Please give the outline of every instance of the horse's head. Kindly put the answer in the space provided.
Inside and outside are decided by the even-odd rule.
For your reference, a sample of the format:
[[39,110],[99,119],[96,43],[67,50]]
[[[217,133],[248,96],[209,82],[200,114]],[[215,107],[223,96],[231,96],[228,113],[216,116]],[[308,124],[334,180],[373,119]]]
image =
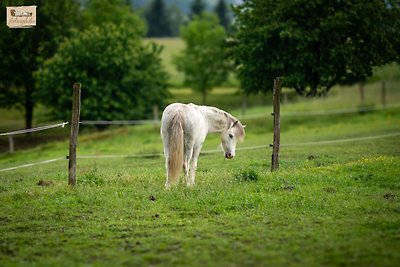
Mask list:
[[245,125],[244,127],[237,119],[236,121],[232,122],[227,129],[222,132],[221,137],[221,141],[223,149],[225,153],[225,158],[230,159],[232,159],[235,155],[236,145],[238,140],[241,141],[244,139],[245,132],[244,129]]

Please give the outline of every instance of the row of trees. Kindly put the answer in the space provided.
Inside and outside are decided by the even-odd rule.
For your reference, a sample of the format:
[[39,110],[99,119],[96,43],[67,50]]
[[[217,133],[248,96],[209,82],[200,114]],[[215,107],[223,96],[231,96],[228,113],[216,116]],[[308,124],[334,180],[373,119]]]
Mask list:
[[366,2],[362,0],[344,0],[340,1],[320,0],[279,1],[273,0],[248,0],[234,9],[236,17],[235,30],[230,39],[226,39],[224,30],[217,27],[214,21],[207,16],[202,16],[189,25],[183,28],[182,37],[186,42],[186,48],[177,60],[178,69],[184,71],[187,85],[202,92],[204,103],[207,92],[214,86],[223,81],[229,68],[228,62],[232,61],[241,82],[241,86],[245,94],[271,91],[275,77],[284,77],[284,86],[295,89],[301,95],[315,96],[326,93],[336,84],[350,84],[364,81],[373,74],[373,68],[394,62],[400,62],[400,3],[396,0],[373,0]]
[[[206,11],[206,3],[202,0],[194,0],[191,2],[189,15],[184,15],[180,9],[175,6],[167,7],[164,2],[164,0],[152,0],[145,11],[145,17],[148,27],[147,37],[160,37],[179,36],[180,32],[179,30],[181,26],[187,24],[197,16],[199,16]],[[213,12],[219,17],[219,24],[227,30],[229,30],[231,26],[231,22],[232,12],[225,0],[218,0],[213,10]]]
[[309,0],[287,1],[265,0],[249,0],[235,9],[237,32],[231,46],[231,50],[244,91],[249,93],[253,92],[271,90],[274,77],[284,76],[284,86],[293,88],[300,94],[315,95],[326,92],[336,84],[349,84],[365,80],[371,75],[375,67],[394,62],[400,62],[400,2],[396,0],[343,0],[339,1],[329,0]]
[[[208,91],[225,80],[229,71],[234,69],[240,79],[243,91],[247,94],[272,90],[274,77],[284,76],[284,85],[294,89],[301,94],[316,95],[331,88],[335,84],[363,81],[372,74],[373,68],[392,62],[400,62],[400,3],[396,0],[372,0],[367,3],[362,0],[309,0],[287,1],[265,0],[248,0],[234,10],[236,15],[235,30],[229,39],[225,28],[220,25],[217,15],[203,12],[194,16],[191,22],[182,27],[181,33],[187,47],[174,59],[177,68],[185,73],[185,84],[202,93],[204,103]],[[68,120],[69,116],[72,82],[79,81],[83,83],[82,119],[128,119],[149,117],[153,105],[163,106],[167,95],[167,77],[160,60],[161,47],[153,44],[143,45],[142,38],[146,32],[146,25],[124,0],[89,0],[83,8],[73,0],[59,0],[55,2],[37,0],[28,2],[38,6],[38,25],[32,29],[8,29],[4,24],[0,25],[0,56],[2,63],[0,70],[0,106],[20,106],[26,109],[26,127],[31,128],[34,106],[40,102],[50,108],[55,118]],[[1,2],[3,8],[12,1]],[[21,0],[18,5],[28,3]]]
[[[29,1],[2,1],[0,5],[4,11],[6,6],[17,5],[37,5],[37,27],[29,29],[8,29],[3,22],[0,26],[0,57],[2,61],[0,69],[0,103],[2,107],[19,107],[25,110],[26,127],[31,128],[35,105],[41,103],[49,108],[54,118],[66,120],[70,119],[71,101],[71,83],[78,81],[82,83],[82,119],[119,119],[151,117],[153,105],[163,106],[167,93],[167,75],[162,66],[160,59],[161,47],[153,44],[143,45],[142,38],[146,32],[146,25],[124,0],[90,0],[83,7],[73,0],[48,1],[44,0],[31,0]],[[1,21],[5,21],[5,12],[0,12]]]

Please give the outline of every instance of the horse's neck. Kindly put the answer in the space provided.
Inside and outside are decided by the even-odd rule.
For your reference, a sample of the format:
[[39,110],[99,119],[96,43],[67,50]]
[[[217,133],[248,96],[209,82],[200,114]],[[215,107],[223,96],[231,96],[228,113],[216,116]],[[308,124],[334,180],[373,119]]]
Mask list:
[[208,126],[208,132],[210,133],[217,132],[221,132],[226,129],[228,128],[228,124],[230,124],[232,120],[232,116],[225,112],[219,109],[212,107],[202,106],[201,105],[200,110],[207,122]]

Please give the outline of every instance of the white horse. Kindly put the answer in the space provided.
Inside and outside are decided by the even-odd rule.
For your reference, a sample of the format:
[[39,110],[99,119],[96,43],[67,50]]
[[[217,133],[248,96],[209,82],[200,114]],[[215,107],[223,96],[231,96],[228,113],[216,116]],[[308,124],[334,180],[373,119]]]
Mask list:
[[231,159],[235,156],[235,152],[237,141],[243,141],[245,133],[244,127],[238,120],[228,113],[215,107],[204,106],[200,106],[193,104],[187,104],[175,103],[166,107],[163,113],[161,121],[161,135],[164,147],[164,154],[166,158],[166,188],[170,188],[172,185],[176,185],[179,181],[180,172],[183,167],[186,182],[187,186],[193,186],[195,182],[195,174],[197,166],[197,161],[204,141],[208,133],[213,133],[220,132],[222,146],[225,153],[225,158]]

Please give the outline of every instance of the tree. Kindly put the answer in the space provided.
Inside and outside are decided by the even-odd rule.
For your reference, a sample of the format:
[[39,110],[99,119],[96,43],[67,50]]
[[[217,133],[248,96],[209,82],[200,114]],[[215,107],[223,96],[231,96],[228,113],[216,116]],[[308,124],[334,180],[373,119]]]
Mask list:
[[300,94],[316,95],[327,91],[334,85],[340,83],[350,83],[362,80],[371,75],[374,67],[386,64],[395,61],[399,61],[400,55],[400,3],[396,0],[345,0],[341,1],[319,0],[277,1],[273,0],[249,0],[235,9],[237,33],[231,45],[231,52],[238,68],[238,75],[246,92],[270,91],[273,86],[273,79],[278,76],[284,76],[284,86],[293,88]]
[[131,5],[125,0],[89,0],[84,7],[82,12],[84,28],[88,28],[92,25],[95,25],[99,27],[107,27],[111,23],[118,25],[126,25],[130,27],[134,31],[143,36],[147,30],[146,26],[142,19],[133,11]]
[[215,10],[214,10],[217,15],[219,19],[220,25],[224,27],[226,31],[229,31],[230,27],[230,23],[231,23],[229,15],[229,10],[228,10],[226,2],[223,0],[219,0],[216,6],[215,5]]
[[145,45],[141,44],[141,36],[126,25],[116,25],[111,23],[103,27],[91,26],[83,32],[74,31],[73,36],[62,43],[54,57],[46,61],[36,74],[38,85],[42,90],[42,96],[44,104],[52,108],[51,113],[54,118],[66,120],[70,118],[71,106],[71,85],[77,81],[82,82],[82,98],[81,119],[106,120],[144,118],[150,118],[152,114],[152,109],[154,105],[162,106],[167,94],[166,87],[167,76],[162,67],[159,55],[161,51],[160,47],[153,44]]
[[203,0],[193,0],[193,1],[190,6],[191,11],[190,16],[193,20],[195,16],[199,16],[205,11],[206,7],[205,2],[204,4]]
[[154,0],[150,6],[150,7],[146,14],[146,18],[148,25],[149,29],[147,35],[149,37],[162,37],[171,36],[172,34],[169,19],[166,12],[165,6],[163,0]]
[[180,8],[179,7],[175,5],[170,5],[167,11],[167,14],[169,14],[169,19],[171,31],[172,36],[179,36],[180,32],[180,28],[183,23],[185,19]]
[[205,104],[207,93],[215,86],[220,84],[226,80],[229,68],[229,62],[226,57],[226,53],[224,44],[225,38],[225,31],[223,27],[218,24],[218,18],[213,14],[204,13],[199,17],[195,17],[193,21],[181,28],[181,36],[186,44],[186,48],[179,55],[174,58],[174,62],[178,70],[184,72],[185,78],[185,84],[189,86],[194,90],[199,91],[202,95],[202,103]]
[[[26,29],[11,29],[6,27],[6,23],[1,23],[0,28],[0,56],[1,60],[0,71],[0,104],[4,107],[15,107],[24,109],[25,113],[25,124],[26,128],[31,128],[32,124],[34,109],[37,102],[37,89],[33,74],[44,60],[52,56],[56,50],[59,43],[64,38],[69,36],[71,28],[76,26],[79,19],[79,6],[75,1],[71,0],[48,1],[46,0],[34,0],[30,1],[1,1],[0,6],[3,11],[5,11],[7,6],[32,5],[37,5],[37,27]],[[5,12],[0,12],[0,21],[6,22]]]

